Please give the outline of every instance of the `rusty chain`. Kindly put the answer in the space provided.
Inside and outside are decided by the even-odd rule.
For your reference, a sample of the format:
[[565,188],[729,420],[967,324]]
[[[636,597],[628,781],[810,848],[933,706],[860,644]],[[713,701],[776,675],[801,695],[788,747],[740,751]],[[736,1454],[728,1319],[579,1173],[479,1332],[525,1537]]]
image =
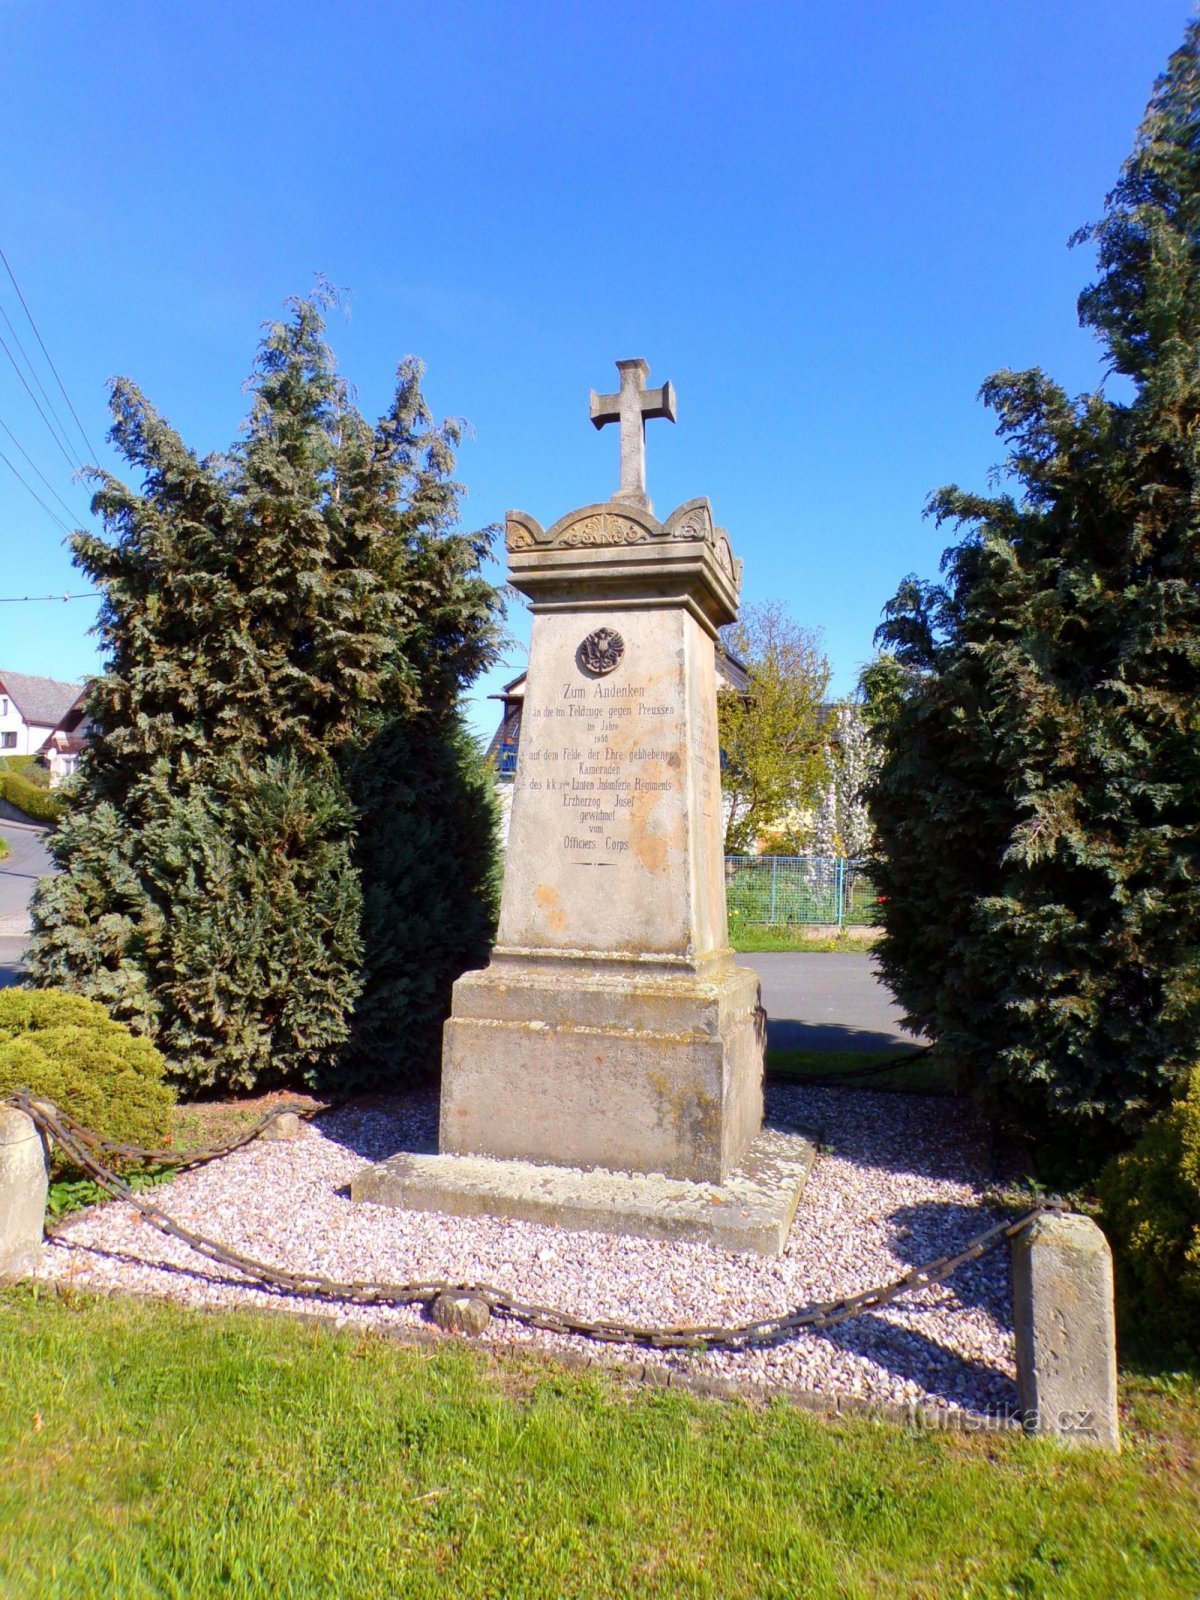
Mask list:
[[258,1139],[277,1118],[292,1112],[297,1117],[312,1118],[319,1113],[334,1109],[333,1103],[325,1106],[275,1106],[227,1144],[207,1144],[196,1150],[155,1150],[141,1144],[123,1144],[75,1123],[75,1136],[91,1150],[104,1150],[105,1155],[113,1155],[123,1162],[137,1162],[143,1166],[173,1166],[183,1173],[197,1166],[204,1166],[209,1162],[216,1162]]
[[185,1151],[158,1149],[114,1141],[79,1124],[73,1124],[76,1137],[94,1151],[100,1151],[121,1161],[185,1171],[223,1158],[259,1138],[272,1123],[285,1114],[293,1114],[305,1121],[339,1108],[347,1102],[343,1099],[314,1105],[284,1104],[272,1108],[247,1129],[223,1145],[202,1147]]
[[[179,1224],[99,1161],[95,1149],[109,1143],[55,1109],[20,1092],[6,1102],[29,1116],[45,1137],[55,1140],[64,1154],[109,1194],[133,1207],[152,1227],[215,1264],[234,1270],[248,1280],[276,1293],[327,1302],[360,1305],[429,1305],[441,1294],[470,1295],[483,1299],[492,1314],[533,1328],[605,1342],[627,1343],[657,1349],[735,1349],[776,1343],[802,1330],[821,1331],[868,1312],[881,1310],[903,1295],[944,1283],[962,1266],[981,1257],[1033,1224],[1044,1213],[1064,1209],[1061,1200],[1042,1201],[1014,1220],[999,1222],[973,1236],[958,1251],[914,1267],[892,1282],[831,1301],[800,1306],[770,1319],[731,1326],[701,1325],[645,1325],[610,1319],[589,1320],[552,1307],[521,1301],[492,1284],[420,1279],[400,1284],[375,1281],[341,1282],[320,1275],[295,1272],[258,1261]],[[241,1138],[233,1148],[249,1142]]]

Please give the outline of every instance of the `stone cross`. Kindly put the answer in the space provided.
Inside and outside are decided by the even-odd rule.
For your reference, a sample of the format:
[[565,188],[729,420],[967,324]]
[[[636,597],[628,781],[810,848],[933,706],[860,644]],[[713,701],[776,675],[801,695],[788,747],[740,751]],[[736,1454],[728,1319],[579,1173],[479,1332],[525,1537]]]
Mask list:
[[616,501],[629,503],[650,511],[651,505],[646,490],[644,425],[647,418],[665,418],[673,423],[675,419],[675,395],[670,381],[656,389],[647,389],[644,384],[650,369],[644,358],[616,361],[620,376],[619,393],[599,395],[594,390],[590,392],[590,417],[597,430],[614,420],[620,424],[620,489],[613,497]]

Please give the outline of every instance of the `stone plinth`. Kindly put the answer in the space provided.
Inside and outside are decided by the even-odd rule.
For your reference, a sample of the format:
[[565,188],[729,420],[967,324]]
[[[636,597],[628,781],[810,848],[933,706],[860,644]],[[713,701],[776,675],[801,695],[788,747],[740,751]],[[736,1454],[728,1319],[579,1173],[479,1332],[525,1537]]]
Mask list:
[[459,1216],[487,1215],[580,1230],[610,1232],[662,1240],[687,1240],[733,1251],[775,1256],[782,1253],[816,1150],[816,1137],[799,1128],[777,1126],[760,1129],[739,1165],[720,1186],[661,1177],[485,1157],[403,1154],[361,1171],[352,1181],[352,1199]]
[[613,1169],[719,1183],[735,1168],[762,1121],[762,1041],[755,1021],[760,988],[755,973],[715,961],[704,973],[641,973],[632,962],[561,962],[557,973],[530,960],[501,955],[485,972],[467,975],[455,989],[454,1017],[446,1024],[439,1143],[443,1151]]

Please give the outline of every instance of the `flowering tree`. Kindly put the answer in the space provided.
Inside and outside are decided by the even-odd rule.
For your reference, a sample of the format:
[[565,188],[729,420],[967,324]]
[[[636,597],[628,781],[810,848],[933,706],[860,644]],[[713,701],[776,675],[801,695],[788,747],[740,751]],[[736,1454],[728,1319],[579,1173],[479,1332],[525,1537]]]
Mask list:
[[829,753],[829,777],[814,821],[814,841],[818,853],[857,859],[871,854],[874,843],[874,833],[864,798],[864,791],[879,768],[880,754],[872,729],[860,706],[851,701],[835,707]]

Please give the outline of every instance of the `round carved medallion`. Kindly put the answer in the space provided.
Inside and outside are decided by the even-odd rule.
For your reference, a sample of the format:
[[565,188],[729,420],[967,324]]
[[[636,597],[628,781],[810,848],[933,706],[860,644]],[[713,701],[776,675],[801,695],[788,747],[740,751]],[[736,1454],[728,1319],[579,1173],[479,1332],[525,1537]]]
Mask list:
[[581,666],[590,673],[600,676],[605,675],[615,669],[622,659],[625,647],[622,636],[613,630],[602,627],[589,634],[578,647],[577,658]]

